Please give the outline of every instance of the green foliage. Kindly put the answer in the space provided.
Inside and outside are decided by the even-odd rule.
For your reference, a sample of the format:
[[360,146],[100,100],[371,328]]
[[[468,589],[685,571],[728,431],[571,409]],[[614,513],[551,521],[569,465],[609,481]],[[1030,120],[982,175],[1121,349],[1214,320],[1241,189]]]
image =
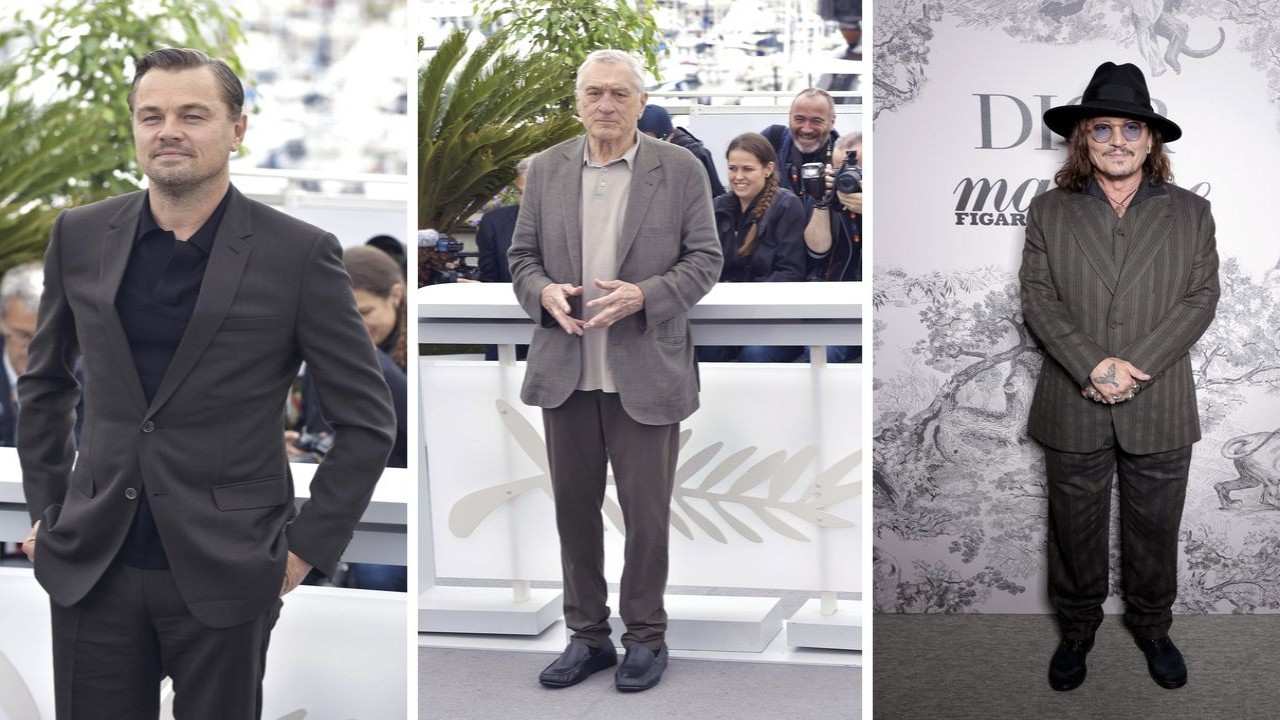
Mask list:
[[564,64],[561,71],[571,75],[591,51],[610,48],[631,52],[643,57],[648,70],[656,76],[658,72],[659,31],[653,13],[655,6],[654,0],[481,0],[475,7],[485,25],[495,24],[500,18],[513,36],[527,40],[533,48],[561,58]]
[[581,124],[569,113],[555,110],[555,104],[572,94],[572,86],[556,73],[560,60],[540,51],[521,58],[503,49],[508,37],[505,32],[493,33],[465,61],[467,32],[457,31],[447,38],[418,77],[419,206],[418,227],[448,232],[479,209],[515,178],[515,164],[521,159],[581,133]]
[[[7,139],[0,144],[0,273],[17,264],[41,258],[48,233],[57,214],[62,207],[92,198],[87,183],[74,179],[87,173],[104,172],[115,166],[112,157],[82,152],[81,128],[92,124],[93,120],[66,100],[39,107],[30,101],[11,99],[0,105],[0,136]],[[13,66],[2,66],[0,70],[0,87],[10,87],[17,69]],[[65,122],[78,116],[79,122]]]
[[80,111],[92,110],[94,121],[79,127],[85,153],[114,156],[117,172],[102,172],[87,177],[92,187],[106,195],[136,189],[137,168],[132,149],[132,132],[126,98],[136,60],[154,49],[165,47],[192,47],[226,60],[237,73],[244,72],[232,49],[243,40],[236,11],[218,0],[157,0],[146,5],[151,11],[143,10],[132,0],[98,0],[92,3],[61,0],[42,9],[34,18],[20,11],[17,16],[19,30],[33,45],[15,58],[14,63],[44,70],[43,78],[27,78],[28,90],[32,82],[56,80],[56,98],[74,98],[65,121],[80,121]]
[[0,45],[12,41],[23,48],[0,71],[0,164],[0,270],[40,255],[55,217],[62,208],[137,189],[138,176],[126,99],[136,59],[159,47],[194,47],[226,60],[238,72],[243,71],[232,50],[243,38],[236,12],[218,0],[154,0],[141,10],[133,0],[60,1],[15,13],[11,30],[0,37]]

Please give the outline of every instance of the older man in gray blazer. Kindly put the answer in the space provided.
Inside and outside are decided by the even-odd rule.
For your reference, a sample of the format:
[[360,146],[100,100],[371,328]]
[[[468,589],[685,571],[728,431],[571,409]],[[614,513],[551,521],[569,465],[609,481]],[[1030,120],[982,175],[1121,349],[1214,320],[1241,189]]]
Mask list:
[[714,285],[722,263],[707,186],[698,161],[687,150],[639,134],[636,124],[646,101],[638,63],[624,52],[605,50],[592,53],[579,68],[575,93],[578,112],[588,134],[548,149],[533,159],[509,257],[514,290],[523,308],[537,321],[521,397],[527,404],[542,406],[562,556],[565,619],[573,635],[564,653],[539,676],[544,686],[565,688],[618,663],[610,634],[603,552],[602,506],[607,463],[611,463],[626,527],[625,567],[620,594],[620,613],[628,629],[621,639],[628,652],[614,679],[619,691],[640,691],[656,685],[666,664],[664,592],[667,577],[669,512],[678,448],[678,423],[697,409],[698,377],[686,312]]
[[1068,158],[1054,179],[1059,187],[1036,198],[1030,208],[1020,277],[1023,316],[1046,352],[1029,419],[1030,434],[1044,445],[1049,503],[1049,597],[1058,614],[1063,638],[1050,663],[1049,681],[1054,690],[1072,690],[1082,682],[1108,590],[1108,535],[1112,474],[1119,472],[1125,621],[1146,658],[1151,677],[1164,688],[1182,687],[1188,675],[1182,656],[1168,636],[1176,591],[1177,539],[1193,445],[1200,435],[1189,350],[1213,319],[1219,294],[1214,222],[1207,201],[1174,185],[1164,145],[1181,137],[1181,128],[1153,111],[1145,80],[1137,66],[1105,63],[1097,69],[1079,104],[1052,108],[1043,115],[1047,126],[1067,139]]

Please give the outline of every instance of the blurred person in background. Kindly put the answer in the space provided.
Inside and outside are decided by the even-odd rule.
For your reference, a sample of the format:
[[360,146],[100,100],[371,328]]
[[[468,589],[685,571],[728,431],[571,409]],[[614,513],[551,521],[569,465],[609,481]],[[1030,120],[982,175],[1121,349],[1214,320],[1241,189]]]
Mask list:
[[802,175],[803,165],[816,164],[822,167],[835,164],[834,145],[840,134],[835,130],[835,107],[831,96],[826,91],[815,88],[807,88],[796,95],[790,107],[788,125],[771,125],[762,132],[775,150],[782,185],[805,201],[807,214],[824,200],[805,187]]
[[[479,281],[511,283],[508,255],[520,207],[519,203],[490,210],[483,215],[478,229],[476,242],[478,254]],[[532,156],[521,159],[517,164],[515,184],[518,196],[522,196],[525,188],[526,176]],[[498,359],[498,349],[496,345],[486,345],[485,360],[493,361]],[[516,360],[523,360],[527,358],[528,344],[520,344],[516,346]]]
[[[511,245],[511,241],[520,207],[518,203],[487,211],[482,217],[477,231],[476,242],[478,253],[479,281],[484,282],[512,282],[507,255]],[[522,195],[525,189],[526,175],[532,157],[527,157],[517,162],[515,184],[518,195]]]
[[862,202],[863,194],[860,187],[855,193],[843,193],[833,188],[833,178],[843,164],[849,152],[854,152],[858,169],[864,164],[861,132],[853,132],[838,138],[835,147],[835,156],[841,166],[825,168],[826,184],[831,195],[828,201],[816,206],[804,231],[804,238],[808,257],[806,278],[811,280],[830,281],[861,281]]
[[0,279],[0,353],[5,371],[0,377],[0,446],[16,446],[18,414],[17,377],[27,371],[29,345],[36,331],[38,306],[43,283],[43,265],[39,262],[28,262],[10,268]]
[[407,255],[405,245],[391,235],[380,234],[372,237],[366,241],[366,245],[377,248],[389,256],[400,267],[402,278],[407,277]]
[[[17,379],[27,368],[29,342],[35,334],[39,298],[43,282],[43,268],[40,262],[28,262],[10,268],[0,279],[0,358],[4,372],[0,376],[0,446],[11,447],[16,446],[18,415]],[[0,559],[25,559],[18,542],[0,542]]]
[[[407,306],[404,284],[394,261],[379,249],[366,245],[346,248],[343,254],[343,262],[349,276],[357,307],[370,338],[377,349],[377,359],[391,392],[397,423],[395,443],[387,461],[388,467],[407,467],[407,427],[405,421],[407,401],[406,361],[407,357]],[[327,452],[327,444],[315,445],[333,433],[321,412],[323,404],[305,367],[302,373],[302,394],[299,429],[286,431],[285,438],[290,458],[295,460],[319,461]]]
[[[407,467],[407,389],[406,366],[402,365],[406,354],[406,308],[405,287],[394,260],[375,247],[366,245],[345,248],[343,262],[349,276],[357,306],[370,337],[376,347],[379,364],[391,393],[396,419],[395,443],[387,460],[387,467],[402,468]],[[315,384],[304,369],[303,373],[299,430],[286,431],[285,438],[291,460],[324,461],[332,431],[323,416],[323,406]],[[352,588],[403,591],[407,589],[407,570],[405,566],[351,562],[345,564],[346,574],[332,583]],[[312,574],[307,584],[320,584],[324,579]]]
[[674,127],[668,111],[663,107],[649,103],[645,108],[638,123],[638,129],[649,136],[672,143],[688,150],[702,163],[708,178],[713,199],[722,195],[727,191],[718,176],[714,159],[703,143],[686,129]]
[[[834,187],[834,177],[844,166],[846,158],[855,165],[861,186],[862,144],[862,132],[856,131],[839,137],[835,145],[835,158],[841,163],[840,167],[827,166],[825,172],[829,198],[825,203],[815,206],[804,230],[804,239],[807,255],[806,279],[813,281],[862,281],[862,190],[850,193],[841,192]],[[828,345],[826,349],[827,362],[861,362],[861,346],[851,345],[846,346]],[[804,362],[809,362],[809,348],[805,347],[798,360]],[[847,157],[849,152],[855,153],[854,157]]]
[[[716,226],[724,260],[718,282],[795,282],[804,280],[805,256],[803,237],[805,214],[803,205],[795,195],[779,184],[776,171],[776,159],[771,144],[761,135],[753,132],[739,135],[730,142],[726,156],[730,192],[714,201]],[[787,346],[703,346],[698,349],[698,358],[703,361],[786,362],[796,359],[802,348]]]

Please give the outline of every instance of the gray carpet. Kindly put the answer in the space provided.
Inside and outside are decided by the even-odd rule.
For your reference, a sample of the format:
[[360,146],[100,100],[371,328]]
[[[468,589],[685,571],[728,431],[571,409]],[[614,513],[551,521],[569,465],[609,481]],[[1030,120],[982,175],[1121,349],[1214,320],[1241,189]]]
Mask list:
[[575,687],[548,690],[537,683],[537,674],[555,658],[551,654],[419,648],[419,719],[424,720],[496,720],[502,718],[541,720],[673,718],[679,720],[853,720],[861,717],[861,668],[726,662],[672,658],[660,684],[645,692],[623,694],[613,689],[613,671],[601,671]]
[[1185,656],[1190,676],[1186,687],[1167,691],[1150,680],[1144,659],[1117,616],[1107,616],[1088,659],[1088,675],[1082,687],[1066,693],[1050,690],[1046,679],[1048,663],[1059,639],[1052,617],[1019,615],[915,615],[876,615],[873,619],[873,712],[875,720],[994,720],[998,719],[1079,720],[1122,718],[1129,720],[1274,720],[1280,717],[1280,693],[1276,689],[1280,663],[1280,615],[1207,615],[1175,617],[1171,635]]

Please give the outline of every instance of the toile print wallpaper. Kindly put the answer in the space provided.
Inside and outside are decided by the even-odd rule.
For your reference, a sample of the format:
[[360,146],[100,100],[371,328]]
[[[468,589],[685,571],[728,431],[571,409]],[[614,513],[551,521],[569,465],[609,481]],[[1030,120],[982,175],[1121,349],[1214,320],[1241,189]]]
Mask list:
[[[1101,61],[1132,62],[1144,69],[1156,107],[1183,127],[1184,138],[1170,146],[1177,183],[1211,200],[1216,221],[1222,292],[1215,321],[1192,351],[1203,438],[1195,447],[1180,543],[1178,613],[1280,612],[1280,244],[1262,169],[1280,161],[1280,6],[1272,2],[1065,0],[965,0],[944,3],[888,0],[875,3],[875,135],[876,171],[874,307],[874,602],[876,611],[901,613],[1050,612],[1044,589],[1046,510],[1042,450],[1026,435],[1026,418],[1042,355],[1022,322],[1016,279],[1030,198],[1049,189],[1063,154],[1058,140],[1039,121],[1046,108],[1075,101]],[[1110,612],[1120,609],[1117,544],[1113,543]]]

